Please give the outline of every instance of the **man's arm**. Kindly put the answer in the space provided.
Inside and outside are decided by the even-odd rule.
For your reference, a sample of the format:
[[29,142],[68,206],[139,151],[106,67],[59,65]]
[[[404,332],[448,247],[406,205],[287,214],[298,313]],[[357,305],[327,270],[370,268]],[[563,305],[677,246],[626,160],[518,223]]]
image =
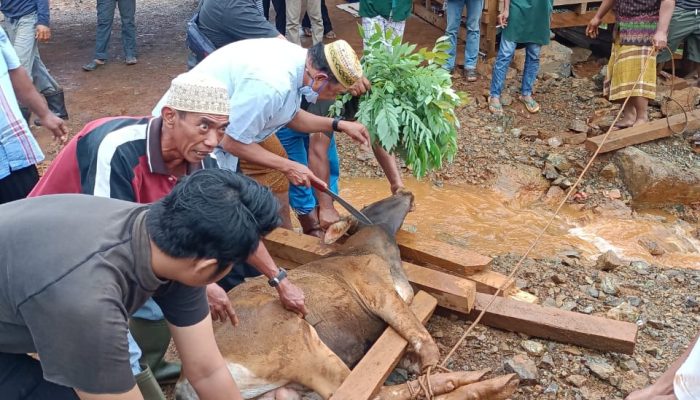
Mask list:
[[587,36],[592,38],[596,38],[598,34],[598,28],[602,20],[612,8],[614,4],[614,0],[603,0],[598,10],[587,26],[586,31]]
[[[276,288],[280,297],[282,304],[287,310],[295,312],[304,317],[307,313],[304,301],[305,300],[303,291],[299,287],[295,285],[288,278],[282,280]],[[261,240],[255,252],[248,257],[247,262],[257,269],[261,273],[269,279],[276,277],[280,271]]]
[[170,330],[182,362],[184,374],[197,393],[201,400],[229,400],[233,399],[238,400],[242,399],[240,392],[216,344],[214,336],[211,317],[207,315],[203,320],[196,324],[185,327],[179,327],[169,324]]
[[35,114],[40,118],[42,125],[53,133],[54,137],[64,143],[67,135],[67,130],[62,119],[58,117],[49,110],[45,98],[38,93],[24,68],[20,67],[9,70],[9,74],[13,89],[20,103],[26,106]]
[[[313,173],[329,185],[330,183],[330,168],[328,156],[328,151],[331,141],[331,139],[323,133],[313,133],[310,138],[308,160],[308,164]],[[314,193],[319,206],[319,221],[322,229],[325,229],[333,223],[339,220],[339,215],[333,204],[333,199],[327,194],[316,189]]]
[[394,194],[400,189],[404,187],[399,169],[397,165],[395,157],[387,152],[381,145],[377,143],[372,148],[375,156],[390,184],[392,194]]
[[36,0],[37,14],[37,21],[35,34],[35,38],[40,41],[48,41],[51,37],[51,31],[49,27],[50,19],[49,0]]
[[657,50],[662,50],[666,48],[668,36],[668,30],[675,6],[675,0],[662,0],[660,6],[659,19],[656,32],[653,39],[654,44]]
[[[298,132],[328,132],[333,130],[333,119],[328,117],[318,116],[301,109],[292,120],[288,123],[288,127]],[[352,139],[361,145],[370,145],[369,133],[364,125],[358,122],[354,122],[341,120],[339,121],[337,130],[346,134]]]

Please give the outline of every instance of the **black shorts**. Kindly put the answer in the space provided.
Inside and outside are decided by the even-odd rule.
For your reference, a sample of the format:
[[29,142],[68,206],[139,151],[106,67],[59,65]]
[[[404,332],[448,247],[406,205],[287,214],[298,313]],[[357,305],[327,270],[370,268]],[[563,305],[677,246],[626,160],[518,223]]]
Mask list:
[[35,165],[30,166],[19,170],[12,171],[10,175],[4,178],[0,179],[0,204],[2,204],[27,197],[38,181],[39,177],[37,169]]
[[39,361],[25,354],[18,354],[0,353],[0,397],[4,400],[79,400],[79,398],[73,389],[47,381],[43,377],[43,372]]

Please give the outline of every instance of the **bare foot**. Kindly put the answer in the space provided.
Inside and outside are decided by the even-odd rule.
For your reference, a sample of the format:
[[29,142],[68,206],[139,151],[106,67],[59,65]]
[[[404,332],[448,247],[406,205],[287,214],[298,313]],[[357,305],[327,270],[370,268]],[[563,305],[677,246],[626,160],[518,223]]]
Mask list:
[[647,118],[643,118],[641,119],[637,119],[632,126],[637,126],[645,124],[649,122]]
[[503,400],[508,399],[517,388],[519,381],[517,374],[510,374],[479,382],[460,387],[452,392],[447,393],[436,397],[436,400]]

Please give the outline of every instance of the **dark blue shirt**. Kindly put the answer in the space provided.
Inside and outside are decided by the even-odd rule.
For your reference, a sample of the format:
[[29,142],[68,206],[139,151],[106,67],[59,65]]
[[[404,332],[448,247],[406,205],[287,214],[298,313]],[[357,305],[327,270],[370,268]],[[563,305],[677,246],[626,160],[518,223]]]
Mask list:
[[33,12],[37,12],[38,19],[37,23],[41,25],[49,26],[50,19],[49,2],[48,0],[2,0],[0,3],[0,9],[7,19],[18,19]]

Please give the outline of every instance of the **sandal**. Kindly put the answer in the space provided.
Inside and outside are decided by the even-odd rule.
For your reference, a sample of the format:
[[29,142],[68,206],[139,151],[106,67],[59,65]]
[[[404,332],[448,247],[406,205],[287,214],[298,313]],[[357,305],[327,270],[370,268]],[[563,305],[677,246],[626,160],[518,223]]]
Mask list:
[[328,39],[336,39],[337,37],[336,33],[332,30],[328,32],[323,36]]
[[532,113],[532,114],[536,113],[540,111],[540,105],[530,96],[527,98],[523,96],[520,96],[519,99],[525,106],[528,112]]
[[[503,114],[503,108],[499,98],[489,97],[488,102],[488,107],[490,112],[494,115],[498,116],[502,116]],[[495,100],[496,102],[493,101]]]

